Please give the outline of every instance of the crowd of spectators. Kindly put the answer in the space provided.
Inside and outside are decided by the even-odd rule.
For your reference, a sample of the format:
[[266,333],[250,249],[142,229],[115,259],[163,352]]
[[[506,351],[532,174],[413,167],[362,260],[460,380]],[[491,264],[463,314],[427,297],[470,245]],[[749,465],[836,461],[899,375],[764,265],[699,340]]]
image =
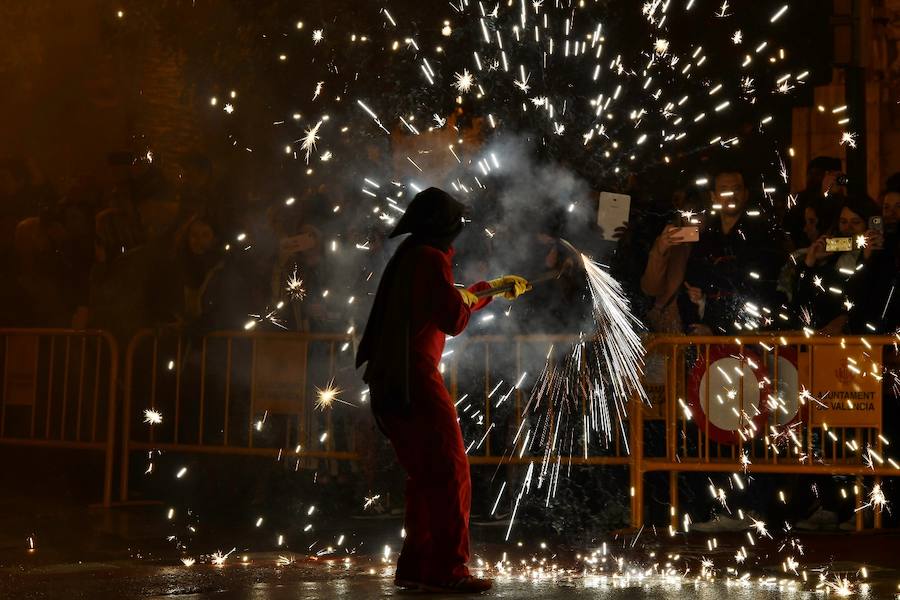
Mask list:
[[[7,326],[98,328],[108,330],[123,340],[144,327],[181,327],[198,332],[246,328],[254,313],[260,326],[299,331],[344,331],[364,320],[370,294],[392,249],[383,220],[356,211],[346,189],[312,188],[291,202],[276,201],[261,209],[226,204],[227,186],[213,177],[209,158],[189,156],[175,181],[150,166],[136,169],[122,157],[105,187],[85,179],[59,195],[34,177],[23,162],[0,163],[3,259],[2,319]],[[523,207],[516,225],[506,226],[507,216],[486,198],[473,214],[477,229],[460,239],[457,255],[461,280],[468,282],[511,271],[531,278],[549,272],[561,273],[519,302],[516,326],[532,331],[582,329],[587,311],[579,308],[584,289],[571,243],[609,266],[629,294],[634,310],[650,332],[724,335],[746,330],[805,330],[824,334],[894,332],[900,325],[896,289],[898,266],[897,220],[900,209],[900,174],[889,178],[878,201],[847,193],[839,158],[818,157],[809,164],[806,188],[783,205],[764,193],[758,179],[733,166],[721,166],[705,180],[667,190],[648,190],[638,182],[629,182],[632,204],[630,219],[616,231],[617,243],[604,242],[591,210],[572,213],[549,205]],[[831,238],[852,238],[850,250],[833,251]],[[698,227],[700,240],[684,241],[682,227]]]
[[[810,161],[806,188],[781,207],[761,191],[756,195],[751,176],[732,166],[721,166],[709,180],[709,187],[691,186],[674,193],[671,215],[657,226],[657,235],[648,245],[646,239],[634,239],[619,247],[614,261],[635,262],[628,254],[637,254],[644,265],[637,282],[633,281],[634,268],[619,271],[637,292],[632,295],[638,306],[649,297],[643,311],[645,325],[653,332],[705,335],[727,335],[751,331],[802,331],[824,335],[892,333],[900,326],[900,304],[894,296],[898,270],[897,206],[900,199],[900,176],[891,176],[877,201],[847,192],[840,159],[823,157]],[[692,224],[699,227],[699,241],[684,242],[679,228]]]
[[[284,197],[259,209],[252,203],[236,201],[226,184],[213,178],[210,160],[200,154],[188,157],[176,176],[166,175],[147,161],[126,155],[111,158],[110,175],[103,184],[91,179],[81,180],[60,193],[50,187],[23,161],[8,160],[0,164],[0,239],[5,246],[0,271],[4,283],[0,297],[0,325],[11,327],[87,328],[108,330],[123,344],[141,328],[173,328],[199,334],[210,331],[244,329],[251,322],[262,327],[299,331],[345,330],[367,303],[354,297],[384,264],[379,229],[363,230],[354,226],[351,218],[331,215],[336,202],[333,190],[313,189],[286,203]],[[348,246],[355,251],[337,251]]]

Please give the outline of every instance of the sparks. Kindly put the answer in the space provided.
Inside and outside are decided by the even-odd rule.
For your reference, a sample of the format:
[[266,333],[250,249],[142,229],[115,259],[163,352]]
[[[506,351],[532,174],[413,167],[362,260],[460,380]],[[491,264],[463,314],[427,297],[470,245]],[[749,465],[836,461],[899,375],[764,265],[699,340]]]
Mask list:
[[311,153],[315,150],[317,142],[320,139],[318,133],[324,121],[319,120],[315,126],[305,129],[304,136],[302,139],[301,148],[305,153],[305,158],[306,164],[309,164],[309,160]]
[[298,267],[295,265],[291,274],[288,279],[285,289],[289,296],[292,300],[301,301],[306,297],[306,291],[303,286],[304,282],[298,276]]
[[460,93],[467,93],[472,87],[475,82],[474,77],[468,70],[464,69],[462,73],[455,73],[455,81],[453,85]]
[[162,423],[162,417],[161,413],[154,409],[145,409],[144,412],[144,421],[142,422],[152,425],[154,425]]
[[333,379],[325,388],[315,388],[317,396],[316,403],[316,408],[320,410],[331,409],[335,401],[349,404],[342,401],[338,396],[342,390],[334,385]]
[[858,134],[851,132],[844,132],[840,141],[840,145],[846,145],[851,148],[855,149],[857,146],[857,142]]

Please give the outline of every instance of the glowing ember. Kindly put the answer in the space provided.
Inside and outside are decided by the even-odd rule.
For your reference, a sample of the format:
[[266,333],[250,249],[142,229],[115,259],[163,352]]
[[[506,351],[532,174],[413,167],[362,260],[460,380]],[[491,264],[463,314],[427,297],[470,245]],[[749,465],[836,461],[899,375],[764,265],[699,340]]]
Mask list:
[[154,425],[162,423],[162,417],[161,413],[154,409],[144,409],[144,423]]
[[455,80],[454,87],[461,93],[465,93],[469,91],[474,83],[474,77],[468,70],[464,69],[462,73],[455,73]]
[[292,300],[302,301],[306,295],[306,291],[303,286],[303,280],[298,277],[298,268],[295,266],[286,284],[286,291]]
[[338,397],[342,390],[334,385],[333,379],[325,388],[315,388],[317,396],[316,403],[316,409],[323,410],[332,408],[335,402],[340,402],[344,404],[350,405],[349,403],[345,402]]

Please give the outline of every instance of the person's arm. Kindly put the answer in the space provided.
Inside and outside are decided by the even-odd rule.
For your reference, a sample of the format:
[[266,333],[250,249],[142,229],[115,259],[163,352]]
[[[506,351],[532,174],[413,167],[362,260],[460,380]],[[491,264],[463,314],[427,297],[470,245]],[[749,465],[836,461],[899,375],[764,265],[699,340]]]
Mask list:
[[[645,269],[640,281],[640,285],[642,292],[648,296],[655,298],[665,293],[667,278],[666,278],[670,254],[669,248],[661,249],[660,238],[658,238],[650,251]],[[664,231],[663,235],[667,235]]]
[[[455,336],[460,334],[466,327],[473,311],[481,309],[490,302],[490,298],[482,299],[470,306],[453,283],[452,269],[449,256],[434,248],[422,247],[417,261],[419,265],[416,270],[417,276],[412,285],[421,286],[420,293],[427,297],[431,308],[430,313],[439,330],[448,335]],[[485,281],[472,286],[471,292],[486,288],[481,285],[491,287]]]

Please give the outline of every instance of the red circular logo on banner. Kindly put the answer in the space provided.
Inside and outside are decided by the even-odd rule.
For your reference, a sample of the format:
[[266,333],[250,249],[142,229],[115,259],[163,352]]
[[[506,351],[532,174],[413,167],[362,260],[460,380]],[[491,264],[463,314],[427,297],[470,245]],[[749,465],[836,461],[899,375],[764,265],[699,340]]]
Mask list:
[[736,444],[742,441],[737,431],[747,426],[746,419],[751,418],[759,433],[763,433],[768,419],[768,375],[759,356],[745,347],[742,359],[735,346],[715,345],[708,348],[709,369],[706,354],[701,352],[691,372],[688,384],[688,401],[699,429],[706,431],[707,425],[710,439],[721,444]]

